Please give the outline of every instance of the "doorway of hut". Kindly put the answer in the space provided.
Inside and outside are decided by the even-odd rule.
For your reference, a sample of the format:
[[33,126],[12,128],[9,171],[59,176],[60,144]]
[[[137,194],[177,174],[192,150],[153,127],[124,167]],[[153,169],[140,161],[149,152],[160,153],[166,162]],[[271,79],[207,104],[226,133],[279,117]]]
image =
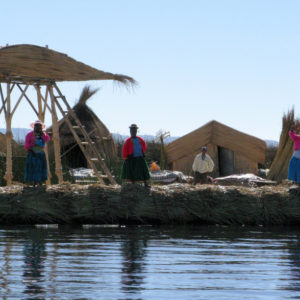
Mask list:
[[218,146],[218,158],[219,172],[219,176],[227,176],[233,174],[234,174],[234,152],[226,148],[225,148]]
[[68,168],[73,168],[71,169],[80,168],[87,168],[88,166],[87,161],[85,157],[77,143],[75,144],[71,144],[64,147],[63,146],[62,153],[62,157],[64,161],[64,162]]

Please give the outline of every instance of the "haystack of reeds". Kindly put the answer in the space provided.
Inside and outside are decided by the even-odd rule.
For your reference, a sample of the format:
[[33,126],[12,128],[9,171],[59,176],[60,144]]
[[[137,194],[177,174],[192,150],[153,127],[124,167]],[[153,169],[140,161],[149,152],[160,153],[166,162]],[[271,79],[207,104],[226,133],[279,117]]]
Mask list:
[[277,181],[279,182],[287,178],[289,162],[292,156],[293,152],[293,140],[289,136],[289,132],[292,128],[296,128],[300,126],[300,120],[295,118],[295,113],[293,108],[283,115],[282,122],[282,130],[280,138],[279,145],[276,155],[272,164],[268,175],[268,179]]

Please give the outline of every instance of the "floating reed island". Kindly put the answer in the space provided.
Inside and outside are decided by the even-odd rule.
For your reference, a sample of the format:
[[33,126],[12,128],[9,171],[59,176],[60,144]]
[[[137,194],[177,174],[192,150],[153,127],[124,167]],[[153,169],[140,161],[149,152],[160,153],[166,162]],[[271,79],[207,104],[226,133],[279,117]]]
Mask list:
[[63,184],[37,188],[20,186],[0,187],[0,225],[19,224],[121,224],[149,224],[153,225],[166,224],[191,224],[254,225],[291,225],[300,224],[300,187],[284,185],[255,187],[208,185],[193,186],[189,184],[176,184],[165,186],[153,186],[149,189],[136,185],[115,186]]

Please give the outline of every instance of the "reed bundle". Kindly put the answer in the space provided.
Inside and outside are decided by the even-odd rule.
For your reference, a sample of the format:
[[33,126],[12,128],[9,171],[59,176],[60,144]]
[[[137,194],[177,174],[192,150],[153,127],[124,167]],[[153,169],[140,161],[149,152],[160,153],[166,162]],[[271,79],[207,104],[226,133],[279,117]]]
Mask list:
[[295,118],[295,113],[293,108],[283,115],[282,122],[282,132],[281,132],[279,144],[277,152],[273,161],[268,175],[268,179],[280,182],[281,181],[287,178],[289,162],[292,156],[293,152],[293,141],[289,136],[289,132],[291,128],[296,127],[296,128],[300,126],[300,120]]

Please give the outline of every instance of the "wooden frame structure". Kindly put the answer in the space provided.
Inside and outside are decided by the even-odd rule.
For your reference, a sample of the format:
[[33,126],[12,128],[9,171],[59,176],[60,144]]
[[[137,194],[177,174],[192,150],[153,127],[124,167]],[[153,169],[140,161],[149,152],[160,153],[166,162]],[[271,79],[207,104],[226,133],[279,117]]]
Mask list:
[[[106,165],[101,155],[93,144],[89,136],[73,111],[57,85],[56,81],[75,81],[98,80],[113,80],[126,85],[135,85],[135,80],[129,76],[109,73],[98,70],[86,65],[71,58],[64,54],[42,47],[31,45],[16,45],[0,48],[0,100],[2,105],[0,105],[0,114],[5,113],[6,131],[6,169],[5,178],[7,185],[11,185],[13,180],[12,163],[12,121],[14,114],[22,100],[25,99],[31,107],[39,120],[44,122],[46,111],[49,111],[52,116],[52,137],[54,145],[55,167],[55,172],[58,178],[58,182],[62,184],[63,180],[60,146],[59,127],[57,111],[61,113],[76,141],[101,184],[104,183],[101,175],[97,169],[95,163],[96,160],[109,180],[111,184],[117,184]],[[30,88],[35,91],[37,98],[37,106],[35,106],[32,100],[27,93]],[[12,99],[12,92],[17,90],[21,93],[14,105]],[[46,150],[47,163],[49,178],[46,184],[50,184],[51,173],[50,175],[48,154]],[[79,138],[78,130],[84,138],[83,140]],[[93,153],[92,157],[87,153]],[[90,151],[86,151],[88,147]]]

